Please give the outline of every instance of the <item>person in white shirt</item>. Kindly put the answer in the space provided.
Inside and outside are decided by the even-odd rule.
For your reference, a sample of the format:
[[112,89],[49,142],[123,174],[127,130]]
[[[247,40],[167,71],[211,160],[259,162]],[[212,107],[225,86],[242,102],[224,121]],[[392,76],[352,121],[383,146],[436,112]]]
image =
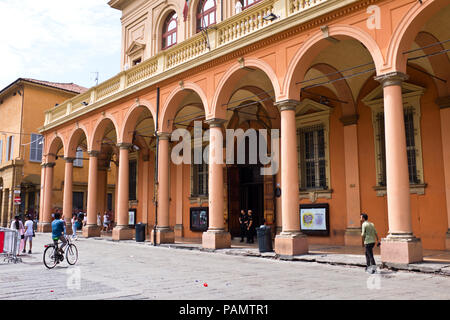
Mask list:
[[72,235],[72,239],[76,239],[77,237],[77,221],[78,223],[77,215],[78,214],[74,213],[72,219],[71,224],[72,222],[72,230],[73,234]]
[[103,231],[108,232],[109,230],[109,218],[107,212],[105,212],[103,218]]
[[[17,240],[19,244],[17,250],[18,255],[21,249],[22,250],[23,245],[23,241],[20,241],[24,239],[24,227],[22,222],[19,217],[20,216],[15,216],[15,218],[12,222],[10,228],[10,229],[17,230],[18,232],[18,240]],[[23,251],[22,251],[23,253],[25,252]]]
[[25,253],[27,240],[29,241],[29,249],[28,254],[31,254],[32,252],[32,239],[34,235],[34,225],[33,220],[32,220],[30,215],[27,215],[27,220],[25,223],[24,245],[23,251],[21,252]]

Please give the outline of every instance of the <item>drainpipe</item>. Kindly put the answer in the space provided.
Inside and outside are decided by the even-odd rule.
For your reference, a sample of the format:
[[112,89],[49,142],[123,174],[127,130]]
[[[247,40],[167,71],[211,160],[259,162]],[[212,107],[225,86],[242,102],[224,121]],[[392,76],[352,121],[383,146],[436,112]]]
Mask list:
[[155,128],[156,142],[155,165],[154,182],[154,186],[155,208],[155,221],[153,229],[153,245],[156,246],[156,229],[158,221],[157,219],[158,211],[158,192],[159,182],[158,175],[158,164],[159,146],[158,125],[159,119],[160,97],[160,89],[161,88],[157,87],[157,89],[156,116]]

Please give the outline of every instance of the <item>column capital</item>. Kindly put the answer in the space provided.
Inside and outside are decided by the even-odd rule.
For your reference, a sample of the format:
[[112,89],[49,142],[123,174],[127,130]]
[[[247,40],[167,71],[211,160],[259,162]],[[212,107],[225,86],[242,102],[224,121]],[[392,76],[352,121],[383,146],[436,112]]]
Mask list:
[[389,86],[399,86],[410,77],[408,75],[401,72],[393,72],[378,76],[374,77],[374,79],[382,84],[383,88]]
[[46,168],[52,168],[57,164],[53,162],[47,162],[49,163],[45,163],[41,164],[41,167]]
[[354,125],[358,123],[359,117],[358,113],[353,115],[350,115],[341,117],[340,120],[344,127],[345,126]]
[[438,108],[443,109],[450,108],[450,96],[445,96],[447,97],[441,97],[435,100],[436,104],[440,107]]
[[216,118],[212,118],[204,121],[204,122],[210,126],[210,128],[219,127],[221,128],[226,121],[225,119]]
[[67,163],[73,163],[76,158],[70,157],[64,157],[64,159],[66,162]]
[[285,111],[293,110],[295,111],[297,106],[300,104],[300,101],[291,99],[286,99],[288,100],[276,101],[274,105],[280,109],[280,112]]
[[90,151],[88,151],[89,158],[90,157],[98,157],[98,156],[100,153],[100,151],[92,150]]
[[156,135],[159,139],[160,140],[170,140],[170,137],[171,133],[165,132],[157,132]]
[[132,143],[118,143],[117,146],[118,147],[121,149],[129,149],[132,145]]

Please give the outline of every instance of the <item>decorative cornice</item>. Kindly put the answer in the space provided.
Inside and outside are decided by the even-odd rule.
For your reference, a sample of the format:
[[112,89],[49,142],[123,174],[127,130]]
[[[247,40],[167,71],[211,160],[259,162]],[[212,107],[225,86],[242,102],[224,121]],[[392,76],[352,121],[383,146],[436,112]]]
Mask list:
[[50,162],[48,163],[41,164],[41,167],[48,168],[52,168],[57,164],[53,162]]
[[170,140],[170,138],[171,134],[166,132],[159,132],[156,134],[160,141],[161,140]]
[[76,158],[70,157],[64,157],[64,159],[66,162],[67,163],[73,163]]

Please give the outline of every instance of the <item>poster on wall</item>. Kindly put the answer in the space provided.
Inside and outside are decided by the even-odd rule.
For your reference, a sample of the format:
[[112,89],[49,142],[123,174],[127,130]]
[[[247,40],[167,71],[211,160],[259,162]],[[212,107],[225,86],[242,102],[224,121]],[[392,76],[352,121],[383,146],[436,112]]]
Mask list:
[[302,232],[308,235],[325,236],[329,236],[329,205],[325,203],[325,204],[300,205],[300,223]]
[[190,223],[191,221],[190,227],[191,231],[198,231],[203,232],[207,231],[208,227],[209,214],[208,209],[207,207],[202,207],[198,208],[191,208],[190,211]]
[[131,209],[130,211],[129,209],[128,221],[128,225],[133,226],[136,224],[136,211],[135,209]]

